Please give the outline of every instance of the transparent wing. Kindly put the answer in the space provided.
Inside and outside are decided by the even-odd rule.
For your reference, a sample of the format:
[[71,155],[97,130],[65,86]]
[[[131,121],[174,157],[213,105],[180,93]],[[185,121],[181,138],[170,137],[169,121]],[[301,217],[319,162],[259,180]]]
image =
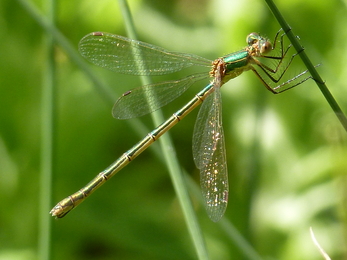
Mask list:
[[141,87],[136,88],[125,93],[118,99],[113,108],[112,113],[115,118],[120,119],[126,119],[141,116],[152,112],[169,103],[178,97],[191,86],[195,82],[209,77],[208,73],[201,73],[197,74],[191,75],[182,79],[174,81],[169,81],[146,85]]
[[224,134],[222,126],[221,105],[221,97],[220,88],[216,87],[214,92],[209,95],[203,103],[198,115],[197,120],[195,124],[193,138],[193,154],[195,163],[200,172],[200,182],[203,196],[207,212],[211,220],[217,222],[223,216],[227,206],[228,198],[228,178],[225,149]]
[[119,73],[137,75],[161,75],[171,73],[193,65],[196,65],[210,67],[212,63],[210,60],[195,55],[168,51],[160,47],[139,41],[134,40],[121,36],[108,33],[94,32],[83,37],[79,44],[79,50],[82,56],[91,62],[97,65]]

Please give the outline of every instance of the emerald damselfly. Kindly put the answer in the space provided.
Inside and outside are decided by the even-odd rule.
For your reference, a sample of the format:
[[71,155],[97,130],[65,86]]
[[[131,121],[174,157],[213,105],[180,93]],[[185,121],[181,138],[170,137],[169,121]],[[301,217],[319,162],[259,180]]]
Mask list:
[[211,220],[218,221],[223,216],[227,206],[229,188],[224,136],[221,111],[221,86],[229,80],[238,76],[245,71],[252,70],[270,92],[275,94],[280,93],[296,86],[311,78],[311,76],[305,76],[307,70],[288,80],[282,80],[297,53],[289,56],[290,45],[285,48],[283,43],[285,34],[280,31],[276,34],[273,44],[266,38],[256,33],[249,34],[246,39],[248,45],[243,49],[212,61],[195,55],[169,51],[157,46],[110,33],[96,32],[89,34],[82,38],[79,44],[79,50],[83,57],[97,65],[119,73],[137,75],[162,75],[175,72],[191,66],[200,66],[209,68],[207,72],[194,74],[179,80],[151,84],[136,88],[126,92],[118,99],[113,108],[112,113],[115,118],[124,119],[136,117],[150,113],[174,100],[190,87],[193,83],[210,77],[210,83],[193,97],[189,102],[156,128],[102,172],[97,175],[93,180],[80,190],[61,201],[49,212],[57,218],[61,218],[82,202],[92,193],[146,149],[161,136],[202,103],[194,128],[193,139],[193,155],[195,163],[200,172],[200,183],[207,213]]

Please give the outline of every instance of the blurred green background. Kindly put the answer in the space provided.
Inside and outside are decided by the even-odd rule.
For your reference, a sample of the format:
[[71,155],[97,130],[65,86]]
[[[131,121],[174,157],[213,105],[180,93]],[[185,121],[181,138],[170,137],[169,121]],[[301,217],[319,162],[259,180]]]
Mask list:
[[[347,165],[346,134],[321,93],[312,80],[294,89],[276,96],[267,91],[250,71],[223,86],[223,118],[227,152],[230,184],[229,205],[224,217],[234,225],[264,259],[299,260],[317,260],[322,258],[309,236],[309,227],[313,227],[316,237],[332,259],[346,259],[346,175]],[[46,69],[45,33],[18,1],[2,0],[0,4],[0,89],[0,259],[38,259],[40,173],[42,88]],[[197,259],[195,252],[165,165],[150,148],[65,218],[52,221],[52,259]],[[56,115],[54,171],[52,207],[60,200],[79,189],[126,151],[154,127],[149,116],[123,121],[113,119],[111,115],[112,102],[122,93],[141,84],[138,77],[119,75],[89,64],[91,68],[112,91],[112,95],[105,98],[81,69],[69,57],[57,44],[55,50],[56,74]],[[236,51],[245,46],[245,36],[253,31],[260,32],[272,39],[280,27],[263,0],[176,0],[172,1],[152,0],[132,0],[130,5],[140,40],[171,50],[192,53],[211,59]],[[297,35],[314,64],[320,63],[319,71],[343,110],[347,112],[347,85],[346,80],[347,62],[347,0],[277,0],[276,4]],[[104,31],[122,35],[126,34],[123,21],[117,1],[108,0],[62,1],[57,2],[57,27],[77,51],[78,42],[85,35],[94,31]],[[247,259],[220,225],[209,220],[202,205],[193,197],[196,212],[207,243],[211,259]],[[192,159],[191,140],[197,110],[170,131],[181,166],[198,184],[199,174]],[[201,83],[195,85],[181,98],[162,109],[168,117],[203,87]],[[188,75],[185,71],[153,80],[174,79]],[[137,119],[146,124],[147,130],[133,129]],[[43,12],[44,1],[30,1]],[[292,67],[290,73],[299,73],[302,69]]]

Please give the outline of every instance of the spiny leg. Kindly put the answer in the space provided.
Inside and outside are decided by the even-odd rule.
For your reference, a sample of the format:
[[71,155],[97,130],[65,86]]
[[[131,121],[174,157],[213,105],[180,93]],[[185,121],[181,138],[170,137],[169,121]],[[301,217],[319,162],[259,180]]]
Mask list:
[[[253,68],[252,69],[252,70],[262,82],[268,90],[275,94],[278,94],[295,87],[303,83],[309,79],[314,78],[311,76],[309,76],[296,83],[294,83],[293,85],[289,85],[291,84],[301,77],[307,73],[308,73],[308,70],[306,70],[302,72],[294,77],[284,82],[277,86],[272,88],[257,71]],[[320,66],[320,64],[319,64],[314,67],[316,67]],[[287,66],[286,70],[288,68]],[[270,79],[272,78],[270,77],[269,77]]]
[[[279,34],[282,30],[281,28],[276,34],[275,39],[274,37],[273,45],[271,49],[273,52],[276,48],[276,43],[280,42],[280,51],[279,49],[280,54],[279,56],[267,55],[262,55],[261,58],[271,59],[273,60],[277,60],[278,62],[275,68],[273,69],[255,58],[254,59],[256,64],[261,67],[261,68],[268,76],[273,78],[270,73],[276,74],[281,66],[284,60],[292,46],[290,43],[286,49],[284,47],[284,36],[286,36],[286,33],[281,34],[279,42],[277,39]],[[292,56],[286,66],[286,70],[289,67],[294,58],[298,53],[297,53],[293,55]],[[279,81],[282,76],[283,76],[284,72],[282,72],[281,76],[277,79],[277,83]],[[302,48],[302,50],[300,52],[304,50]]]
[[[298,55],[302,50],[303,52],[303,48],[301,51],[292,55],[289,61],[286,65],[284,69],[278,77],[276,78],[272,75],[270,74],[275,74],[277,73],[280,66],[281,65],[284,58],[284,57],[281,59],[278,65],[275,70],[272,69],[263,63],[258,60],[254,59],[254,63],[259,67],[260,67],[263,72],[270,78],[272,82],[277,83],[280,81],[288,69],[297,54]],[[255,73],[259,75],[259,77],[261,77],[259,73],[257,72]],[[255,71],[254,69],[253,71]]]
[[279,42],[280,42],[280,55],[278,56],[267,55],[263,55],[260,57],[279,61],[277,62],[276,69],[273,69],[268,66],[267,67],[264,63],[263,65],[265,69],[272,73],[277,73],[278,70],[282,64],[283,61],[289,51],[292,46],[292,44],[289,44],[287,48],[284,51],[284,43],[283,45],[284,40],[283,39],[286,34],[287,33],[283,33],[280,38],[280,41],[277,40],[279,34],[282,30],[281,28],[277,33],[274,39],[272,49],[271,47],[271,51],[274,51],[276,48],[276,43]]
[[[281,89],[282,87],[287,85],[294,81],[300,77],[308,72],[308,70],[306,70],[291,79],[281,84],[274,88],[272,89],[274,90],[276,94],[281,93],[292,88],[297,86],[303,83],[309,79],[313,79],[315,80],[311,75],[298,82],[291,86],[283,89]],[[313,67],[315,67],[315,68],[320,66],[320,64],[317,65]]]
[[[277,32],[274,40],[274,44],[272,50],[276,49],[276,43],[279,42],[280,44],[279,56],[265,56],[260,57],[274,60],[278,60],[278,62],[275,69],[273,69],[259,60],[255,57],[253,57],[254,63],[256,65],[251,68],[266,87],[270,91],[275,94],[280,93],[301,84],[312,77],[312,75],[299,81],[297,80],[308,72],[307,70],[292,78],[276,86],[272,86],[271,82],[276,84],[280,82],[295,58],[300,52],[304,51],[303,47],[299,52],[293,54],[288,61],[284,66],[283,62],[288,52],[292,46],[292,43],[284,50],[284,36],[287,34],[283,33],[280,37],[280,40],[277,40],[282,29]],[[278,70],[283,68],[279,75],[275,75],[280,71]],[[272,81],[268,83],[265,80],[267,78]],[[260,68],[260,71],[259,71],[255,68]]]

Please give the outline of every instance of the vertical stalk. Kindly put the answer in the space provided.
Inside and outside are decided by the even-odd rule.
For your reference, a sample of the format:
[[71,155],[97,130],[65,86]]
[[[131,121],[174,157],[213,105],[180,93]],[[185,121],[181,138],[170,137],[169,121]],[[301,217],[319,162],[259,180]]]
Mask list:
[[[49,260],[51,257],[51,216],[48,214],[51,204],[53,165],[54,151],[54,132],[55,100],[54,96],[55,90],[55,74],[54,51],[54,42],[52,34],[48,32],[45,38],[46,52],[47,60],[43,77],[42,96],[42,105],[41,110],[42,116],[41,129],[42,133],[41,148],[41,162],[40,187],[39,233],[38,250],[40,260]],[[55,19],[55,0],[46,0],[47,16],[48,18],[53,24]]]
[[265,0],[265,1],[286,34],[294,47],[299,54],[303,62],[312,76],[312,77],[321,91],[327,101],[333,110],[335,114],[346,131],[347,131],[347,118],[330,92],[325,83],[322,79],[314,66],[301,45],[288,24],[278,9],[273,0]]
[[[204,239],[189,195],[185,178],[178,161],[174,150],[172,141],[167,133],[158,140],[160,144],[174,187],[175,191],[179,200],[185,219],[199,259],[209,259]],[[119,0],[119,4],[121,8],[129,37],[136,40],[136,34],[135,29],[129,8],[126,0]],[[155,125],[158,125],[165,120],[160,110],[152,113],[152,118]],[[141,78],[143,84],[150,84],[150,78],[145,76]]]

